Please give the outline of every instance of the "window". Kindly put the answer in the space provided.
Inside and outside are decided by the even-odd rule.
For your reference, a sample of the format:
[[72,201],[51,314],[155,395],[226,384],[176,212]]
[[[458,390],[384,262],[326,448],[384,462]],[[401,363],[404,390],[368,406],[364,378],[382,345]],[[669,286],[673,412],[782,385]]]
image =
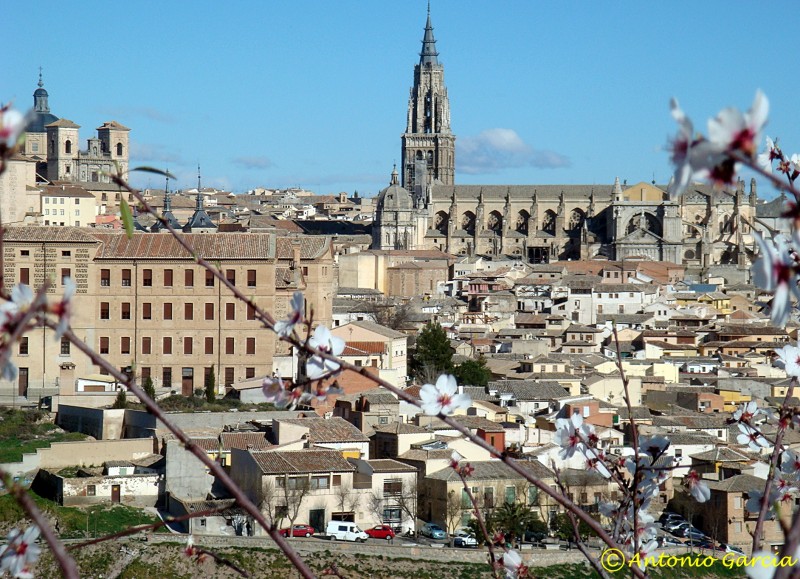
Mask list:
[[205,303],[205,319],[208,320],[213,320],[214,318],[214,304],[212,303]]
[[680,448],[675,448],[675,457],[678,458],[682,457],[682,449]]
[[123,154],[123,147],[122,143],[118,143],[116,147],[116,155],[118,156],[122,156]]
[[225,339],[225,353],[228,355],[233,355],[235,352],[235,340],[233,337],[229,337]]
[[213,337],[206,337],[204,340],[204,351],[206,355],[210,355],[214,353],[214,347],[213,345],[214,341]]
[[168,367],[164,367],[162,370],[162,386],[166,388],[170,388],[172,384],[172,368]]
[[72,144],[70,140],[66,140],[64,146],[65,144],[65,154],[71,154],[72,152]]
[[131,348],[131,341],[130,337],[121,337],[120,342],[120,354],[130,354]]
[[123,302],[121,305],[121,319],[126,320],[132,319],[131,318],[131,304],[127,302]]
[[62,337],[60,343],[60,354],[63,355],[69,355],[70,353],[70,349],[71,345],[69,339]]
[[225,369],[224,378],[224,384],[226,387],[230,385],[234,382],[234,368],[230,367],[226,367]]
[[247,286],[250,287],[256,287],[257,283],[256,282],[256,270],[247,270]]
[[193,287],[194,285],[194,270],[188,269],[186,270],[185,271],[185,286],[188,287]]
[[214,282],[215,280],[214,275],[211,271],[207,270],[206,269],[205,276],[205,286],[208,287],[214,287]]
[[185,355],[192,354],[193,348],[193,341],[191,337],[184,337],[183,341],[184,345],[183,347]]
[[742,507],[742,500],[741,496],[738,496],[734,497],[734,508],[737,509],[741,509]]
[[494,508],[494,487],[484,487],[484,508]]
[[165,302],[163,306],[163,319],[166,320],[172,320],[172,303],[166,302]]
[[109,354],[109,338],[107,337],[100,337],[100,341],[99,352],[101,354]]
[[142,337],[142,345],[141,349],[143,354],[147,355],[151,354],[151,338],[149,337]]
[[142,275],[142,285],[145,287],[152,287],[152,269],[144,269]]
[[528,490],[529,505],[533,506],[539,504],[539,489],[531,485]]
[[513,504],[516,499],[516,488],[513,486],[506,486],[505,491],[505,502],[509,504]]
[[311,475],[311,484],[310,486],[312,490],[321,489],[328,489],[330,485],[330,480],[328,475]]
[[29,285],[30,283],[30,273],[29,268],[20,268],[20,277],[19,275],[20,282],[18,283]]
[[142,306],[142,319],[145,320],[150,320],[152,316],[151,307],[151,303],[143,303]]
[[399,479],[385,479],[383,487],[383,495],[398,495],[402,494],[402,481]]
[[461,492],[461,509],[467,509],[471,507],[471,500],[468,491],[462,487]]
[[29,355],[29,339],[27,336],[23,336],[20,340],[19,345],[19,355]]
[[255,320],[256,318],[256,313],[255,309],[252,305],[248,304],[247,307],[247,320]]
[[131,270],[129,269],[123,269],[121,272],[122,279],[121,284],[124,287],[130,287],[131,285]]
[[163,337],[162,348],[162,353],[165,354],[172,354],[172,338],[170,337]]
[[86,495],[89,496],[96,496],[96,485],[87,485],[86,490]]
[[100,282],[101,287],[106,287],[110,286],[110,269],[101,269]]
[[165,269],[164,272],[164,286],[167,287],[172,287],[173,285],[173,270],[171,269]]
[[247,367],[245,370],[245,377],[246,379],[250,379],[255,377],[255,368],[253,367]]
[[71,277],[71,269],[69,268],[62,268],[61,271],[61,286],[66,285],[66,280]]
[[148,379],[151,378],[151,368],[149,367],[142,367],[141,370],[141,379],[143,383]]
[[235,320],[235,303],[226,303],[225,306],[225,319],[228,320]]
[[227,270],[226,271],[226,279],[230,284],[235,286],[236,280],[235,270],[229,269]]
[[110,319],[110,306],[108,302],[100,302],[100,320],[106,320]]
[[332,479],[332,483],[334,487],[342,486],[341,485],[341,475],[333,475]]

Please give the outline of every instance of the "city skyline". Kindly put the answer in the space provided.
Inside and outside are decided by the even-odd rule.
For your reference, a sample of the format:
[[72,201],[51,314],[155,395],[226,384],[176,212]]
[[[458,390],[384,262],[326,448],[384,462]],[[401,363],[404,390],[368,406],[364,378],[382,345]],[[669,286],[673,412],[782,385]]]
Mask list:
[[[218,12],[211,3],[195,3],[188,23],[186,5],[159,6],[157,14],[148,8],[87,3],[80,11],[62,14],[40,43],[27,42],[21,26],[11,27],[11,45],[27,47],[10,65],[0,99],[27,109],[41,67],[53,114],[81,124],[81,147],[101,122],[115,120],[131,128],[131,166],[152,165],[176,173],[180,189],[195,187],[197,163],[201,165],[204,185],[241,192],[249,188],[302,186],[322,194],[343,191],[372,195],[387,185],[393,163],[400,163],[400,135],[405,127],[405,109],[425,25],[426,2],[326,4],[308,0],[289,4],[242,3],[238,11]],[[461,184],[612,183],[617,176],[624,180],[666,182],[672,172],[664,146],[676,129],[668,111],[669,98],[675,95],[700,130],[725,105],[748,109],[757,88],[771,99],[769,136],[779,136],[790,154],[800,149],[800,121],[790,116],[797,80],[783,70],[784,55],[792,54],[791,33],[773,26],[780,7],[760,13],[745,5],[711,2],[698,6],[681,3],[643,8],[634,3],[583,6],[579,13],[567,13],[563,7],[512,1],[502,5],[434,0],[430,13],[451,102],[453,131],[456,136],[456,182]],[[137,186],[163,187],[158,177],[141,175],[132,179]],[[24,23],[26,16],[22,6],[12,6],[9,20]],[[103,57],[86,58],[100,50]]]

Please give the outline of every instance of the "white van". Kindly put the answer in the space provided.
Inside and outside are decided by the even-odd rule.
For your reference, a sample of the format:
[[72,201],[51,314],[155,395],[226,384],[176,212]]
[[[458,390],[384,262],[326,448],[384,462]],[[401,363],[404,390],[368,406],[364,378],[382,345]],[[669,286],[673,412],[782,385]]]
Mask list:
[[366,542],[368,535],[358,527],[355,523],[343,521],[330,521],[327,526],[326,533],[330,538],[331,540],[356,541]]

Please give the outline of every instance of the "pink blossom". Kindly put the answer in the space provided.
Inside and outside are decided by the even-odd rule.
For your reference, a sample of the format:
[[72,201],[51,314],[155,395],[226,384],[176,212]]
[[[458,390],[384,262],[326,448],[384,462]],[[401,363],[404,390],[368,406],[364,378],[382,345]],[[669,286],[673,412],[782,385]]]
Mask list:
[[767,120],[769,105],[768,100],[761,90],[757,90],[752,106],[748,112],[743,114],[737,108],[727,108],[721,111],[715,119],[711,119],[708,124],[708,131],[709,141],[724,150],[730,152],[740,152],[751,158],[756,155],[758,138]]
[[40,532],[36,525],[30,527],[23,533],[14,528],[7,536],[7,544],[0,555],[0,574],[7,572],[14,578],[33,578],[30,568],[30,565],[38,560],[42,549],[35,542]]
[[[339,356],[344,351],[345,343],[343,339],[333,335],[327,327],[320,325],[315,330],[308,343],[312,347],[322,352],[330,354],[334,356]],[[338,363],[315,355],[308,361],[306,370],[308,377],[314,380],[322,378],[339,371],[341,367]]]
[[758,165],[767,171],[771,173],[773,161],[777,159],[779,160],[783,158],[782,152],[778,146],[776,141],[774,142],[769,136],[765,136],[765,143],[766,143],[764,152],[760,153],[757,158]]
[[767,242],[756,231],[753,234],[760,248],[760,257],[752,266],[753,280],[755,285],[773,293],[771,308],[771,318],[773,323],[783,328],[788,320],[792,304],[792,296],[800,300],[800,291],[797,286],[797,274],[796,265],[789,247],[783,237],[777,235],[772,244]]
[[290,303],[291,309],[289,316],[286,320],[275,321],[274,330],[280,337],[289,337],[294,331],[294,326],[303,321],[304,313],[304,296],[302,292],[298,291],[294,293]]
[[27,124],[28,119],[17,110],[10,108],[10,104],[0,107],[0,145],[10,148],[15,147]]
[[739,422],[738,426],[741,433],[737,437],[737,442],[743,445],[747,445],[749,449],[755,452],[759,452],[763,449],[767,448],[771,446],[769,442],[758,430],[747,424]]
[[435,416],[441,414],[446,416],[451,415],[459,408],[468,409],[472,403],[471,399],[468,395],[461,393],[457,393],[458,387],[455,377],[447,374],[442,374],[437,380],[436,384],[424,384],[420,390],[421,407],[424,413],[431,416]]
[[686,477],[685,484],[696,501],[700,503],[704,503],[710,499],[710,490],[707,484],[702,480],[700,476],[695,470],[691,470]]
[[521,555],[515,550],[508,550],[503,554],[502,559],[506,574],[506,579],[519,579],[527,576],[528,572],[528,567],[523,563]]

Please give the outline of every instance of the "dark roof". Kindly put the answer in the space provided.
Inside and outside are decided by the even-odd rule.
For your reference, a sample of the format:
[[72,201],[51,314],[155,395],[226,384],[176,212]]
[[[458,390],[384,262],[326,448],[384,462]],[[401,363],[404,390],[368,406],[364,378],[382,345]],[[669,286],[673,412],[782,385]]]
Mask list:
[[308,439],[310,444],[319,443],[348,442],[368,442],[369,440],[359,429],[341,417],[324,418],[318,417],[311,417],[309,418],[287,419],[280,419],[279,422],[284,422],[305,427],[309,429]]
[[375,472],[414,472],[418,469],[404,463],[390,459],[374,459],[366,461],[373,470]]
[[333,450],[325,450],[314,449],[310,450],[290,451],[249,451],[256,463],[264,474],[304,473],[321,472],[346,472],[356,470],[354,466],[345,459],[340,452]]
[[[468,480],[507,480],[522,479],[522,476],[500,460],[492,460],[488,461],[478,461],[469,463],[474,470]],[[517,464],[540,480],[554,479],[554,473],[549,469],[536,460],[518,460]],[[457,481],[461,478],[456,470],[448,466],[441,470],[427,475],[426,478],[436,480]],[[448,458],[452,453],[452,451],[439,451],[448,453]]]

